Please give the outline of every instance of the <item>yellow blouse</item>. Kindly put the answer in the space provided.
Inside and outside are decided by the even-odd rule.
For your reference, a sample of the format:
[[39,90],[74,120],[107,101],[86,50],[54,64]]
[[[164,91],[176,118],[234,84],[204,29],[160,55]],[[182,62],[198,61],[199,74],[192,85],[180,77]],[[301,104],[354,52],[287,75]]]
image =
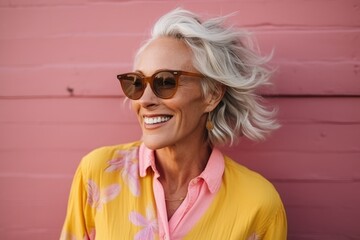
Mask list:
[[[153,172],[149,172],[145,177],[139,177],[139,142],[134,143],[100,148],[90,153],[82,160],[75,174],[70,193],[67,213],[60,240],[93,239],[104,240],[135,239],[142,240],[159,239],[157,218],[156,214],[157,210],[153,190]],[[281,199],[271,183],[258,174],[240,165],[227,157],[224,157],[225,168],[221,186],[205,213],[183,239],[212,240],[226,239],[253,240],[257,239],[272,240],[286,240],[287,228],[286,215]]]

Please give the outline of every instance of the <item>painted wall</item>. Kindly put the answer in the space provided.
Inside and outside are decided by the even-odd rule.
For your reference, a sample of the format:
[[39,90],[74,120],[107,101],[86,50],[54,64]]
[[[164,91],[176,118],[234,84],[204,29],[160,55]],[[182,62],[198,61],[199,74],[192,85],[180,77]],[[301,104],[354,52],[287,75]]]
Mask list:
[[283,199],[288,215],[290,240],[341,240],[360,239],[360,0],[294,0],[290,1],[270,0],[149,1],[81,0],[0,0],[0,239],[58,239],[65,213],[69,189],[73,174],[82,156],[95,147],[132,141],[139,138],[140,132],[135,119],[123,101],[123,96],[114,75],[131,69],[132,55],[148,34],[153,23],[159,16],[177,6],[181,6],[208,16],[222,15],[237,11],[228,21],[253,30],[264,55],[275,49],[273,64],[279,68],[273,79],[275,87],[267,93],[267,103],[279,106],[279,118],[283,126],[267,142],[254,144],[244,140],[237,146],[225,151],[243,164],[261,173],[275,184]]

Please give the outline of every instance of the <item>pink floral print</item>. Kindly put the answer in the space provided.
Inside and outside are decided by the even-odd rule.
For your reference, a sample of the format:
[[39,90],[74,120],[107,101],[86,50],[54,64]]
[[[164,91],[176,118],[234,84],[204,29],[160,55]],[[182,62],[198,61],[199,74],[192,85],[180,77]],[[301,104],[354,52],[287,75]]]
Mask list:
[[100,210],[104,204],[112,200],[119,194],[120,190],[120,186],[117,184],[113,184],[105,188],[101,189],[99,189],[99,188],[95,182],[91,180],[88,180],[88,189],[87,200],[90,205],[98,210]]
[[253,235],[252,233],[248,239],[249,240],[260,240],[260,237],[255,233],[253,233]]
[[83,239],[84,240],[95,240],[96,233],[95,229],[92,229],[89,234],[85,235]]
[[118,157],[109,161],[109,165],[106,169],[106,172],[118,171],[119,170],[121,171],[121,175],[124,181],[128,186],[130,190],[134,196],[139,196],[140,194],[139,172],[138,153],[137,148],[133,148],[125,151],[120,150],[116,153],[118,153]]
[[134,240],[151,240],[155,239],[155,235],[157,234],[158,230],[158,226],[156,218],[154,212],[154,211],[149,205],[146,210],[146,217],[142,216],[140,213],[133,211],[130,213],[129,218],[130,220],[134,225],[143,227],[135,236]]

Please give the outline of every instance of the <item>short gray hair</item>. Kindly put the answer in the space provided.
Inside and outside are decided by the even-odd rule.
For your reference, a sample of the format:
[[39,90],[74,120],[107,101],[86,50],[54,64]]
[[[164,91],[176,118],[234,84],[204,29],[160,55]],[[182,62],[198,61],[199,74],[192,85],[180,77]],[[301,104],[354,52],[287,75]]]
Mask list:
[[225,26],[224,22],[227,17],[221,17],[213,18],[203,22],[193,13],[189,11],[178,8],[166,14],[159,19],[153,27],[151,39],[138,50],[137,57],[141,52],[153,39],[160,37],[171,37],[179,39],[185,42],[191,50],[194,56],[193,60],[193,64],[196,69],[206,77],[202,83],[203,94],[205,95],[211,92],[220,91],[225,85],[225,92],[221,101],[218,105],[209,115],[214,127],[208,134],[209,141],[213,145],[217,145],[232,144],[238,140],[238,137],[243,135],[252,140],[263,140],[272,130],[277,129],[279,125],[274,118],[276,110],[267,110],[261,103],[262,98],[255,92],[259,87],[267,84],[272,72],[264,66],[269,61],[269,57],[262,57],[253,50],[253,43],[248,32],[244,30],[240,30]]

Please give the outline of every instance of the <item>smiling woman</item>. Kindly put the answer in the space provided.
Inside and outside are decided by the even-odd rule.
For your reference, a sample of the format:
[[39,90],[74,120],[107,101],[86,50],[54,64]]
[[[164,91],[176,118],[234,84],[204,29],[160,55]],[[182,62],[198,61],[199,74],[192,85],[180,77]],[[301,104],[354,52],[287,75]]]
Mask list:
[[[142,140],[146,146],[152,149],[158,149],[159,155],[162,148],[169,147],[179,148],[189,144],[196,149],[201,149],[204,141],[203,137],[206,132],[205,126],[207,114],[215,108],[221,99],[222,93],[217,94],[217,98],[213,95],[203,96],[201,86],[201,76],[192,65],[192,53],[184,42],[178,39],[166,37],[160,37],[150,42],[137,58],[135,65],[136,70],[150,76],[158,71],[158,69],[177,69],[180,71],[190,71],[191,74],[184,75],[179,77],[179,83],[174,85],[172,97],[167,99],[160,98],[153,92],[151,88],[145,88],[143,95],[140,99],[132,101],[133,110],[137,113],[140,125],[142,128],[143,136]],[[168,121],[157,124],[148,124],[143,120],[148,119],[155,119],[159,117],[167,117]],[[206,160],[205,151],[203,156],[199,156],[200,159]],[[184,163],[185,159],[181,161]]]
[[139,50],[135,60],[133,72],[117,75],[124,93],[129,98],[142,130],[142,139],[138,142],[102,148],[93,151],[83,159],[74,178],[67,215],[62,234],[63,239],[117,239],[286,239],[287,226],[285,212],[280,197],[272,185],[261,176],[223,155],[218,149],[218,145],[227,143],[232,144],[241,134],[253,140],[263,139],[267,133],[278,127],[272,113],[259,104],[255,90],[269,79],[269,72],[262,66],[266,62],[243,43],[244,32],[222,26],[222,18],[202,22],[192,13],[179,8],[161,17],[154,27],[152,38]]

